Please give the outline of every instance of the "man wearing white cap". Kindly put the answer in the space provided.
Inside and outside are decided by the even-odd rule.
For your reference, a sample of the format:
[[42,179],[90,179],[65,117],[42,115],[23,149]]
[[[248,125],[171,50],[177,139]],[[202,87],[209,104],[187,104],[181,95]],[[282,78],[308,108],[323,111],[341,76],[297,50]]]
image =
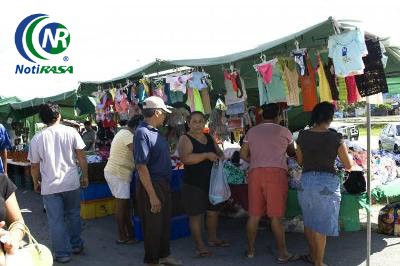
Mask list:
[[142,222],[142,226],[144,237],[145,254],[144,261],[145,265],[181,265],[183,264],[170,256],[170,247],[169,243],[170,235],[171,198],[169,182],[171,177],[171,165],[168,142],[160,133],[157,128],[163,125],[167,113],[171,112],[160,97],[152,96],[144,100],[142,113],[144,117],[144,121],[137,128],[134,141],[134,156],[137,172],[137,177],[141,180],[137,184],[136,196],[138,212]]

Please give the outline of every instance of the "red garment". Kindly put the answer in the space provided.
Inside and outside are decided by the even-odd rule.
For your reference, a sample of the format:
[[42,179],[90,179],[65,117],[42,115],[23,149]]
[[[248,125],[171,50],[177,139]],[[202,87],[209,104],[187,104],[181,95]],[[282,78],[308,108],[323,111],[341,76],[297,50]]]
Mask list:
[[103,127],[106,128],[115,128],[117,127],[117,123],[112,119],[110,120],[109,118],[105,118],[103,122]]
[[224,74],[224,79],[226,80],[230,80],[232,82],[233,88],[234,91],[237,92],[239,88],[237,81],[238,72],[228,73],[225,69]]
[[318,103],[317,92],[315,76],[315,71],[312,67],[311,62],[309,58],[308,59],[307,57],[306,62],[308,73],[308,75],[302,76],[299,77],[299,78],[301,82],[301,88],[303,104],[303,110],[307,112],[308,112],[312,111],[315,106]]
[[345,77],[345,79],[347,90],[347,100],[349,104],[356,103],[359,99],[358,95],[359,95],[358,89],[356,83],[355,76],[347,76],[349,77]]

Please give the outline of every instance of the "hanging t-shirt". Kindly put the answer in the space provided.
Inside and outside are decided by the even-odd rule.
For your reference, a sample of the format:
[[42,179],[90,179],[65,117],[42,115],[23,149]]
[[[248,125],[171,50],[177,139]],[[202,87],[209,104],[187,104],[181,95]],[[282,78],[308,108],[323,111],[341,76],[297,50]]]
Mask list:
[[320,101],[323,102],[323,101],[332,102],[332,97],[329,83],[325,74],[323,63],[320,57],[318,59],[318,68],[317,70],[319,78],[319,89]]
[[345,78],[345,79],[347,90],[347,101],[349,104],[356,103],[358,100],[358,92],[357,87],[354,76],[349,76]]
[[312,67],[311,62],[309,58],[306,58],[306,65],[308,73],[308,75],[302,76],[300,76],[301,86],[303,105],[303,110],[307,112],[308,112],[312,111],[315,106],[318,102],[316,85],[315,74],[314,70]]
[[382,61],[382,52],[379,40],[371,40],[366,40],[366,44],[368,51],[368,55],[365,57],[363,59],[365,65],[364,74],[355,76],[358,89],[362,97],[373,95],[381,92],[386,93],[388,92],[388,87]]
[[362,74],[365,67],[362,58],[368,54],[368,51],[364,39],[364,32],[359,29],[355,29],[338,35],[333,35],[329,37],[328,44],[329,53],[328,56],[333,59],[335,69],[335,73],[337,76],[346,77],[352,75]]
[[189,79],[189,87],[196,88],[200,91],[205,88],[207,88],[207,85],[205,77],[206,77],[206,74],[202,72],[192,72]]
[[259,103],[261,107],[264,104],[268,104],[271,102],[268,100],[267,89],[263,81],[263,79],[260,73],[258,71],[257,74],[257,80],[259,95]]
[[283,77],[285,78],[288,90],[287,99],[287,105],[290,106],[299,106],[300,104],[299,94],[298,79],[299,77],[296,69],[290,70],[288,66],[284,65]]
[[273,68],[273,73],[271,81],[267,86],[266,84],[268,97],[270,103],[285,102],[286,102],[286,96],[282,76],[282,74],[280,70],[278,65],[275,64]]
[[324,64],[324,68],[326,77],[329,83],[329,85],[331,92],[332,99],[336,101],[339,100],[339,92],[337,87],[336,80],[335,72],[332,60],[331,58],[328,58],[328,63]]

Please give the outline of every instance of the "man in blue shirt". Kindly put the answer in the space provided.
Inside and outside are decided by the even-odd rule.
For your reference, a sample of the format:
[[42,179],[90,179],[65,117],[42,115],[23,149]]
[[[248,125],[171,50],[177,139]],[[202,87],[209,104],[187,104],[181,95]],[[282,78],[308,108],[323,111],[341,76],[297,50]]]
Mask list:
[[7,175],[7,149],[11,149],[11,145],[9,136],[5,128],[1,123],[0,125],[0,174],[3,173]]
[[157,128],[163,125],[167,113],[171,112],[160,97],[152,96],[144,100],[142,112],[145,120],[138,126],[134,138],[134,157],[139,181],[137,187],[137,194],[136,192],[138,213],[142,220],[142,226],[144,237],[145,256],[143,261],[147,265],[181,265],[183,264],[170,256],[170,247],[169,243],[170,235],[171,198],[169,182],[172,173],[168,142],[160,133]]

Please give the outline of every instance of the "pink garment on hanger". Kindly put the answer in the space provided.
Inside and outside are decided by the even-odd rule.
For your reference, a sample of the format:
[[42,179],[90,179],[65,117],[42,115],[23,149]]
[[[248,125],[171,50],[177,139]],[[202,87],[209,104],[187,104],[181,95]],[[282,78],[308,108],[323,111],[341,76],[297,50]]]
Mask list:
[[126,94],[122,92],[122,94],[121,92],[117,98],[116,96],[115,107],[116,112],[121,113],[127,113],[129,108],[129,102],[128,102]]
[[355,76],[347,76],[349,77],[345,77],[345,81],[347,89],[347,100],[349,104],[356,103],[359,99],[359,95],[355,79]]
[[264,63],[266,64],[256,66],[257,70],[261,75],[263,79],[265,85],[269,84],[272,80],[273,71],[273,67],[274,65],[270,63]]

